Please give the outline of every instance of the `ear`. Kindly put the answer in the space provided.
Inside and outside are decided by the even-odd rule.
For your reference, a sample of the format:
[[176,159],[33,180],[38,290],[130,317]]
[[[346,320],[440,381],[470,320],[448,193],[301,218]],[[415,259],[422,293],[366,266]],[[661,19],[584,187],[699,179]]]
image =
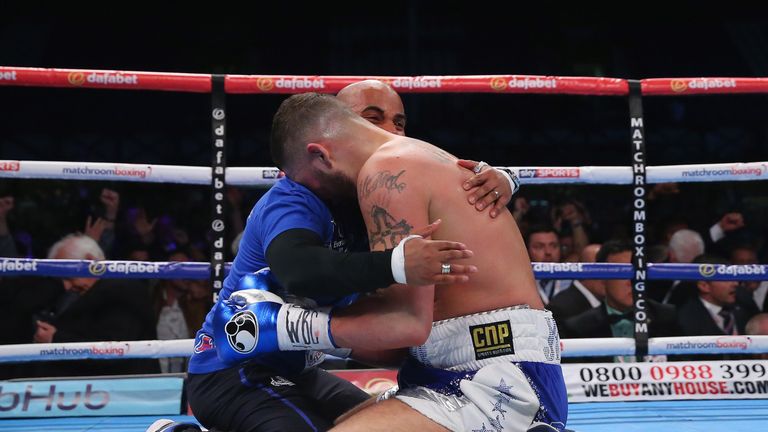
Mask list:
[[331,169],[333,164],[332,164],[329,151],[324,145],[317,143],[312,142],[306,145],[306,150],[310,158],[311,164],[321,170],[325,171]]
[[710,292],[710,288],[709,284],[705,281],[697,281],[696,285],[700,293],[708,293]]

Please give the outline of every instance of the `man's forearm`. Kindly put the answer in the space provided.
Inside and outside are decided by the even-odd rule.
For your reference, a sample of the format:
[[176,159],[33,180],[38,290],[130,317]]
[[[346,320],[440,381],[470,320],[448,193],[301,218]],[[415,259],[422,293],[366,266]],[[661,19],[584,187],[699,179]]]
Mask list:
[[572,225],[573,242],[574,246],[574,252],[578,254],[589,244],[589,238],[584,226],[581,222],[576,225]]
[[349,307],[335,310],[332,316],[330,330],[336,345],[354,350],[388,350],[419,345],[423,343],[430,334],[433,315],[434,286],[418,287],[402,285],[395,285],[383,292],[360,299]]
[[375,252],[346,253],[333,251],[323,246],[318,236],[308,230],[294,229],[282,233],[271,242],[266,253],[267,261],[273,273],[282,286],[292,294],[307,297],[322,296],[342,296],[360,292],[371,292],[388,286],[394,283],[391,267],[391,251]]

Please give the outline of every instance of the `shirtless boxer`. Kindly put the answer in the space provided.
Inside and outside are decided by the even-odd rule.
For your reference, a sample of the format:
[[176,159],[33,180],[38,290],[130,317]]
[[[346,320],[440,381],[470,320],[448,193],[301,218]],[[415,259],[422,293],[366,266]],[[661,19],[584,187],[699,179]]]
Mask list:
[[429,144],[382,131],[359,118],[333,98],[309,93],[288,98],[275,115],[272,134],[273,157],[286,174],[328,200],[356,190],[366,222],[371,250],[387,250],[407,236],[413,228],[439,218],[444,221],[433,237],[457,239],[476,252],[469,262],[482,270],[468,282],[437,286],[396,286],[362,298],[349,307],[329,311],[281,304],[279,299],[240,299],[239,305],[228,305],[230,315],[250,310],[258,322],[260,336],[254,351],[343,348],[352,348],[354,353],[413,346],[399,376],[400,390],[395,397],[363,410],[337,426],[339,431],[446,430],[486,430],[490,431],[563,430],[567,415],[567,399],[559,361],[559,340],[552,314],[543,310],[521,235],[510,213],[504,209],[492,223],[480,223],[482,215],[465,205],[460,183],[468,174],[457,166],[455,157]]
[[[359,253],[368,249],[364,226],[354,199],[349,199],[353,206],[344,205],[343,200],[322,201],[304,187],[282,178],[259,202],[250,214],[239,252],[220,297],[227,299],[231,293],[248,287],[248,283],[238,284],[242,276],[269,265],[280,284],[275,290],[282,295],[308,297],[321,304],[337,304],[348,300],[343,297],[354,292],[371,291],[394,283],[392,252]],[[194,353],[189,366],[188,397],[197,417],[203,424],[229,430],[267,431],[278,430],[326,430],[338,416],[366,398],[365,394],[347,382],[316,368],[301,369],[322,359],[318,354],[306,357],[299,352],[261,356],[246,363],[226,363],[218,360],[214,348],[221,339],[213,338],[210,313],[205,325],[197,334]],[[369,80],[353,84],[340,92],[342,99],[363,117],[382,128],[403,135],[405,114],[399,95],[383,83]],[[400,250],[406,264],[400,274],[410,280],[444,282],[467,277],[458,263],[450,274],[440,274],[440,264],[433,258],[454,254],[448,243],[411,241]],[[483,210],[483,205],[504,205],[511,197],[515,185],[497,170],[484,169],[471,178],[465,189],[476,209]],[[463,167],[471,169],[477,165],[467,160]]]

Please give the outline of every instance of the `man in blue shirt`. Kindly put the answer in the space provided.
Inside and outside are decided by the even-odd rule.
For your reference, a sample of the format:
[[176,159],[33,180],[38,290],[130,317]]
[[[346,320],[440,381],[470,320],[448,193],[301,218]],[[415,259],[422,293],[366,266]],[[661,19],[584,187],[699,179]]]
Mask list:
[[[219,297],[219,301],[229,298],[244,275],[269,266],[279,283],[269,289],[282,297],[294,302],[296,298],[321,306],[346,304],[354,300],[354,293],[365,293],[388,287],[398,281],[391,251],[369,252],[365,227],[356,202],[324,202],[302,185],[283,177],[259,200],[249,216],[237,256]],[[220,361],[216,354],[211,312],[196,337],[194,353],[189,364],[188,399],[197,419],[206,426],[239,431],[316,431],[329,429],[338,416],[367,399],[367,395],[348,382],[315,367],[322,359],[322,354],[310,351],[267,354],[241,365],[229,365]],[[468,257],[470,253],[459,243],[414,238],[403,245],[405,266],[399,272],[412,284],[453,283],[466,280],[474,268],[453,263],[451,274],[441,274],[441,263]],[[370,121],[385,129],[404,135],[405,117],[399,96],[391,88],[375,80],[350,85],[338,97]],[[491,208],[491,216],[496,205],[506,205],[515,190],[502,173],[479,165],[478,173],[466,186],[469,202],[480,210]],[[478,165],[470,160],[466,166],[472,168]],[[435,228],[427,227],[425,235]]]

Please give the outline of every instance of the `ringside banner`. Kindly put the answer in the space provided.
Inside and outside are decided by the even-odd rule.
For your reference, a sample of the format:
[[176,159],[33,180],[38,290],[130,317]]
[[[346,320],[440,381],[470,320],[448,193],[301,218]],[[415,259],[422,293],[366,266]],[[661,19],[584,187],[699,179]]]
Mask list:
[[678,362],[608,363],[562,364],[568,394],[568,402],[596,402],[698,399],[761,399],[768,398],[768,360],[742,360],[740,361],[700,361]]
[[5,418],[97,416],[150,415],[179,415],[181,408],[183,377],[139,377],[137,378],[99,378],[68,380],[34,381],[0,381],[0,420]]

